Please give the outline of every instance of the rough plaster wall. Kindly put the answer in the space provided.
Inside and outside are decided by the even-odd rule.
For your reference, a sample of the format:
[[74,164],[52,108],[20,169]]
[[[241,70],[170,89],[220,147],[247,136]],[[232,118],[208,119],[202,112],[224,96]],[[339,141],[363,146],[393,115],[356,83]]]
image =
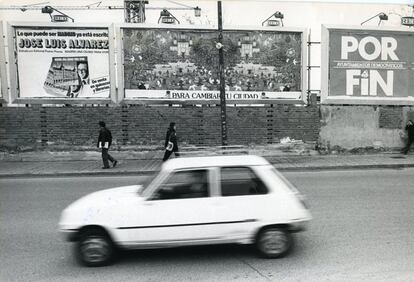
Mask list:
[[[406,121],[413,116],[414,111],[414,107],[396,107],[374,106],[321,106],[321,118],[320,141],[321,146],[332,148],[338,146],[345,149],[349,149],[371,147],[376,147],[393,148],[402,147],[404,143],[400,136],[400,132],[402,131]],[[401,115],[401,123],[396,123],[394,118],[388,126],[384,120],[384,116],[382,118],[380,127],[380,121],[381,109],[383,115],[393,111],[395,115]]]

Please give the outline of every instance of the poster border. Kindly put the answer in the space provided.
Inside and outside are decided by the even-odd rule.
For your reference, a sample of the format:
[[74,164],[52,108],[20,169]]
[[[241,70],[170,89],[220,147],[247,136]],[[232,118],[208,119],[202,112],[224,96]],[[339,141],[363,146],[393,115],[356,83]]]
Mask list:
[[[192,30],[218,32],[217,27],[210,27],[187,25],[171,26],[151,24],[141,24],[124,23],[120,24],[115,24],[116,42],[118,47],[117,64],[119,67],[117,71],[118,79],[118,102],[122,104],[181,104],[185,105],[202,104],[219,104],[220,100],[204,100],[188,99],[184,100],[176,99],[170,99],[130,98],[125,98],[123,58],[123,29],[158,29],[181,30]],[[301,60],[302,64],[301,73],[301,99],[286,99],[280,98],[276,99],[256,100],[226,100],[226,103],[231,104],[305,104],[308,102],[307,95],[307,55],[307,42],[308,28],[282,27],[245,26],[244,26],[223,26],[223,32],[230,31],[266,31],[289,32],[297,32],[301,33],[302,46],[301,49]]]
[[8,103],[9,99],[8,89],[8,85],[7,66],[6,68],[7,63],[5,51],[6,46],[5,45],[4,27],[3,21],[0,21],[0,73],[1,85],[0,94],[1,92],[0,99],[0,103]]
[[[114,24],[90,23],[61,23],[29,22],[7,22],[8,45],[9,57],[9,62],[15,62],[10,64],[9,63],[10,75],[11,103],[16,104],[116,104],[116,82],[115,63]],[[19,97],[19,90],[17,66],[17,60],[15,46],[15,29],[20,27],[29,28],[63,28],[61,29],[69,28],[104,28],[108,30],[108,39],[109,43],[108,56],[109,77],[111,82],[109,98],[75,98],[77,99],[69,98],[23,98]]]
[[326,25],[322,24],[321,27],[321,95],[321,104],[326,105],[332,104],[353,105],[408,105],[406,106],[414,105],[414,100],[407,98],[385,98],[387,97],[372,98],[368,99],[364,97],[353,97],[348,99],[340,98],[336,96],[329,96],[329,43],[330,30],[350,30],[373,31],[391,31],[404,33],[408,33],[414,35],[414,29],[410,29],[409,27],[388,27],[366,26],[338,25]]

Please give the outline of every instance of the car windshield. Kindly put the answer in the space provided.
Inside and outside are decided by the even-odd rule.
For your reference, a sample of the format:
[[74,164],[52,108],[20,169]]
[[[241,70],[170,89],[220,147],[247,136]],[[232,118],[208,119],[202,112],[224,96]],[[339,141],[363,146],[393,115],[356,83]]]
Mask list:
[[155,178],[159,175],[159,171],[156,172],[146,178],[142,184],[142,189],[141,189],[138,191],[139,195],[143,195],[144,191],[146,191],[146,190],[150,185]]

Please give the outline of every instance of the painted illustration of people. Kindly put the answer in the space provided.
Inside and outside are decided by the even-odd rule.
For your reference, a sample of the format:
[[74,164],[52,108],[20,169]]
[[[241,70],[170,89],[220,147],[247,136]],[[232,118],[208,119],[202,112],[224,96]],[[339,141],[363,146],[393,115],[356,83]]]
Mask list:
[[209,90],[208,87],[204,86],[206,85],[201,85],[201,88],[199,88],[203,91]]
[[90,86],[90,82],[88,65],[87,62],[78,62],[77,67],[78,80],[78,84],[69,88],[67,96],[74,98],[90,97],[93,96],[93,92]]
[[138,89],[143,90],[147,89],[146,88],[145,84],[142,82],[141,81],[138,87]]
[[283,91],[286,92],[290,91],[291,87],[289,84],[287,84],[283,87]]
[[242,89],[243,88],[239,85],[241,85],[241,81],[240,80],[238,84],[234,86],[236,92],[237,91],[241,91]]
[[178,83],[179,89],[181,90],[185,89],[182,87],[184,86],[184,82],[183,79],[180,79]]

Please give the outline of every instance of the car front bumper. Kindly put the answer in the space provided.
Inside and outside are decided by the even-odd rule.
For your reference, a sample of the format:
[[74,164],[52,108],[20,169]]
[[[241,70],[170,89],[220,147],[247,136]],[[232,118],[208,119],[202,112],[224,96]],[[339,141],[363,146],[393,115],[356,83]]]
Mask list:
[[288,227],[289,232],[294,233],[305,231],[307,230],[309,222],[308,220],[304,221],[300,221],[294,222],[289,224],[289,229]]
[[59,231],[62,236],[63,237],[65,241],[72,242],[73,242],[77,241],[78,237],[78,229],[60,229]]

